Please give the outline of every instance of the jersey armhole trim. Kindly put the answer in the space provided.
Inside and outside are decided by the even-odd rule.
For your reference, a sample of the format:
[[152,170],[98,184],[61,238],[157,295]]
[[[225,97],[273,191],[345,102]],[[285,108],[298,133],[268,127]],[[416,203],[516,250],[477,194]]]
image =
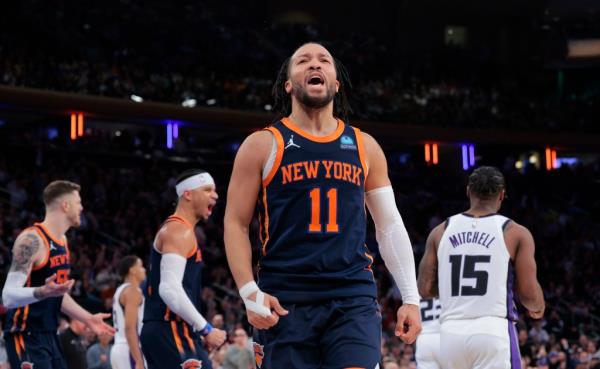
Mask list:
[[[195,230],[195,225],[190,224],[189,222],[180,216],[172,214],[162,223],[161,228],[170,222],[174,222],[182,224],[190,229],[194,232]],[[186,260],[190,258],[195,255],[199,248],[197,239],[196,239],[194,234],[194,246],[190,252],[185,256]],[[163,252],[158,250],[156,243],[156,238],[153,243],[153,248],[158,254],[163,255]]]
[[504,232],[506,228],[511,221],[511,219],[508,219],[503,223],[501,228],[503,232]]
[[445,220],[443,230],[445,231],[448,227],[450,221],[450,217],[449,217]]
[[354,130],[357,142],[357,146],[359,158],[360,161],[364,171],[364,175],[365,183],[368,175],[369,170],[366,159],[366,153],[363,140],[362,133],[359,128],[353,127],[351,128]]
[[50,246],[48,241],[41,230],[36,226],[35,226],[28,228],[34,230],[39,236],[41,238],[46,249],[45,256],[44,258],[39,265],[32,265],[32,271],[36,271],[42,269],[48,262],[50,254]]
[[267,187],[270,183],[274,177],[278,170],[282,160],[284,147],[283,138],[280,132],[276,128],[272,127],[268,127],[264,129],[270,131],[273,135],[276,141],[277,147],[277,151],[276,156],[271,169],[265,179],[262,181],[263,187]]

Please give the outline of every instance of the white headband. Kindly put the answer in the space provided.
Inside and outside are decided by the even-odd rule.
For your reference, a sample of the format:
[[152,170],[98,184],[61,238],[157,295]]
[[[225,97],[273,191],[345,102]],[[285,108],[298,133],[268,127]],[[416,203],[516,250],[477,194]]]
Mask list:
[[207,171],[199,174],[192,176],[184,180],[176,185],[176,192],[178,197],[182,196],[185,191],[197,189],[197,188],[210,185],[216,185],[211,175]]

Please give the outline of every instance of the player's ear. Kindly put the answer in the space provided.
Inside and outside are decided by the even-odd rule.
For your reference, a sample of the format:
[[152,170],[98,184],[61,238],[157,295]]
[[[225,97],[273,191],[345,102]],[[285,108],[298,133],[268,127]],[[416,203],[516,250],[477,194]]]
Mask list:
[[292,84],[290,80],[289,79],[285,81],[284,86],[285,90],[288,94],[291,93],[292,88]]
[[471,193],[470,188],[468,185],[466,188],[466,195],[469,199],[471,197]]
[[61,210],[65,212],[66,212],[70,209],[71,205],[70,202],[65,199],[63,199],[60,204]]
[[339,88],[340,84],[339,80],[336,79],[335,83],[336,85],[336,90],[335,90],[337,94],[339,92]]

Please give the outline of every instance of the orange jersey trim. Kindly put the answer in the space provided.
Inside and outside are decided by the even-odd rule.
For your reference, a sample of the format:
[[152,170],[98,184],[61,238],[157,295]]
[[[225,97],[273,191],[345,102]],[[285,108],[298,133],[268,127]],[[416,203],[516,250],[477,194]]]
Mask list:
[[178,350],[180,354],[184,354],[184,350],[182,342],[177,329],[177,324],[175,321],[171,321],[171,327],[174,339]]
[[269,239],[269,216],[268,212],[267,195],[267,191],[266,187],[263,186],[263,198],[262,200],[265,213],[264,222],[265,237],[263,242],[262,253],[264,255],[266,255],[266,246]]
[[59,241],[48,229],[48,228],[41,223],[34,223],[35,226],[38,226],[43,229],[51,240],[55,243],[60,246],[65,247],[66,244],[66,237],[62,236],[65,240],[63,241]]
[[45,244],[46,250],[45,256],[44,258],[39,265],[32,265],[32,270],[35,271],[40,269],[44,267],[48,262],[50,254],[50,246],[47,239],[39,228],[34,226],[35,227],[30,227],[26,230],[34,230],[40,237],[43,241],[44,246]]
[[[174,221],[183,224],[189,228],[193,230],[194,226],[184,218],[178,215],[173,214],[166,219],[164,223],[165,224],[171,221]],[[188,259],[195,255],[198,249],[197,241],[196,240],[194,248],[186,255],[186,259]]]
[[343,121],[339,119],[337,121],[338,124],[336,129],[331,134],[324,136],[316,136],[301,129],[292,121],[288,117],[284,117],[281,121],[287,128],[302,136],[307,139],[320,143],[326,143],[334,141],[341,136],[344,130],[345,125]]
[[27,325],[27,321],[29,309],[29,305],[27,305],[24,307],[24,311],[22,320],[21,331],[24,331]]
[[359,157],[360,162],[363,167],[365,180],[365,184],[367,178],[369,169],[367,164],[366,155],[362,133],[359,128],[353,127],[352,127],[355,133],[356,138]]
[[17,308],[17,309],[13,318],[13,325],[11,329],[11,332],[16,330],[19,315],[21,314],[22,308]]
[[272,167],[270,171],[266,177],[263,181],[263,185],[264,187],[268,186],[277,172],[279,168],[283,155],[284,149],[284,145],[283,138],[280,132],[276,129],[272,127],[268,127],[265,129],[269,131],[274,135],[275,141],[276,139],[277,151],[276,156]]
[[193,341],[191,337],[190,338],[189,330],[187,324],[184,323],[183,326],[183,333],[186,340],[189,346],[194,353],[196,352],[195,346]]
[[176,221],[181,223],[192,229],[194,228],[194,226],[184,218],[178,215],[173,214],[168,217],[165,222],[166,223],[170,221]]
[[196,256],[196,254],[198,250],[198,245],[196,244],[194,248],[187,254],[186,259],[188,259],[192,257]]
[[26,347],[23,335],[21,332],[19,335],[19,341],[23,351],[24,352],[26,351]]
[[17,355],[19,358],[20,359],[22,355],[22,351],[19,340],[18,334],[15,334],[13,337],[15,345]]

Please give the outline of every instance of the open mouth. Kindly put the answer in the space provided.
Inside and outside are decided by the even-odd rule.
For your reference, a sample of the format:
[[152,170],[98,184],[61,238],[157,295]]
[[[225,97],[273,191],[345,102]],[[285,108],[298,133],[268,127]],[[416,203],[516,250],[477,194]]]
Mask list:
[[211,214],[214,207],[214,204],[209,204],[208,206],[208,210]]
[[323,85],[324,83],[324,79],[321,77],[317,75],[316,75],[309,78],[308,83],[310,85]]

